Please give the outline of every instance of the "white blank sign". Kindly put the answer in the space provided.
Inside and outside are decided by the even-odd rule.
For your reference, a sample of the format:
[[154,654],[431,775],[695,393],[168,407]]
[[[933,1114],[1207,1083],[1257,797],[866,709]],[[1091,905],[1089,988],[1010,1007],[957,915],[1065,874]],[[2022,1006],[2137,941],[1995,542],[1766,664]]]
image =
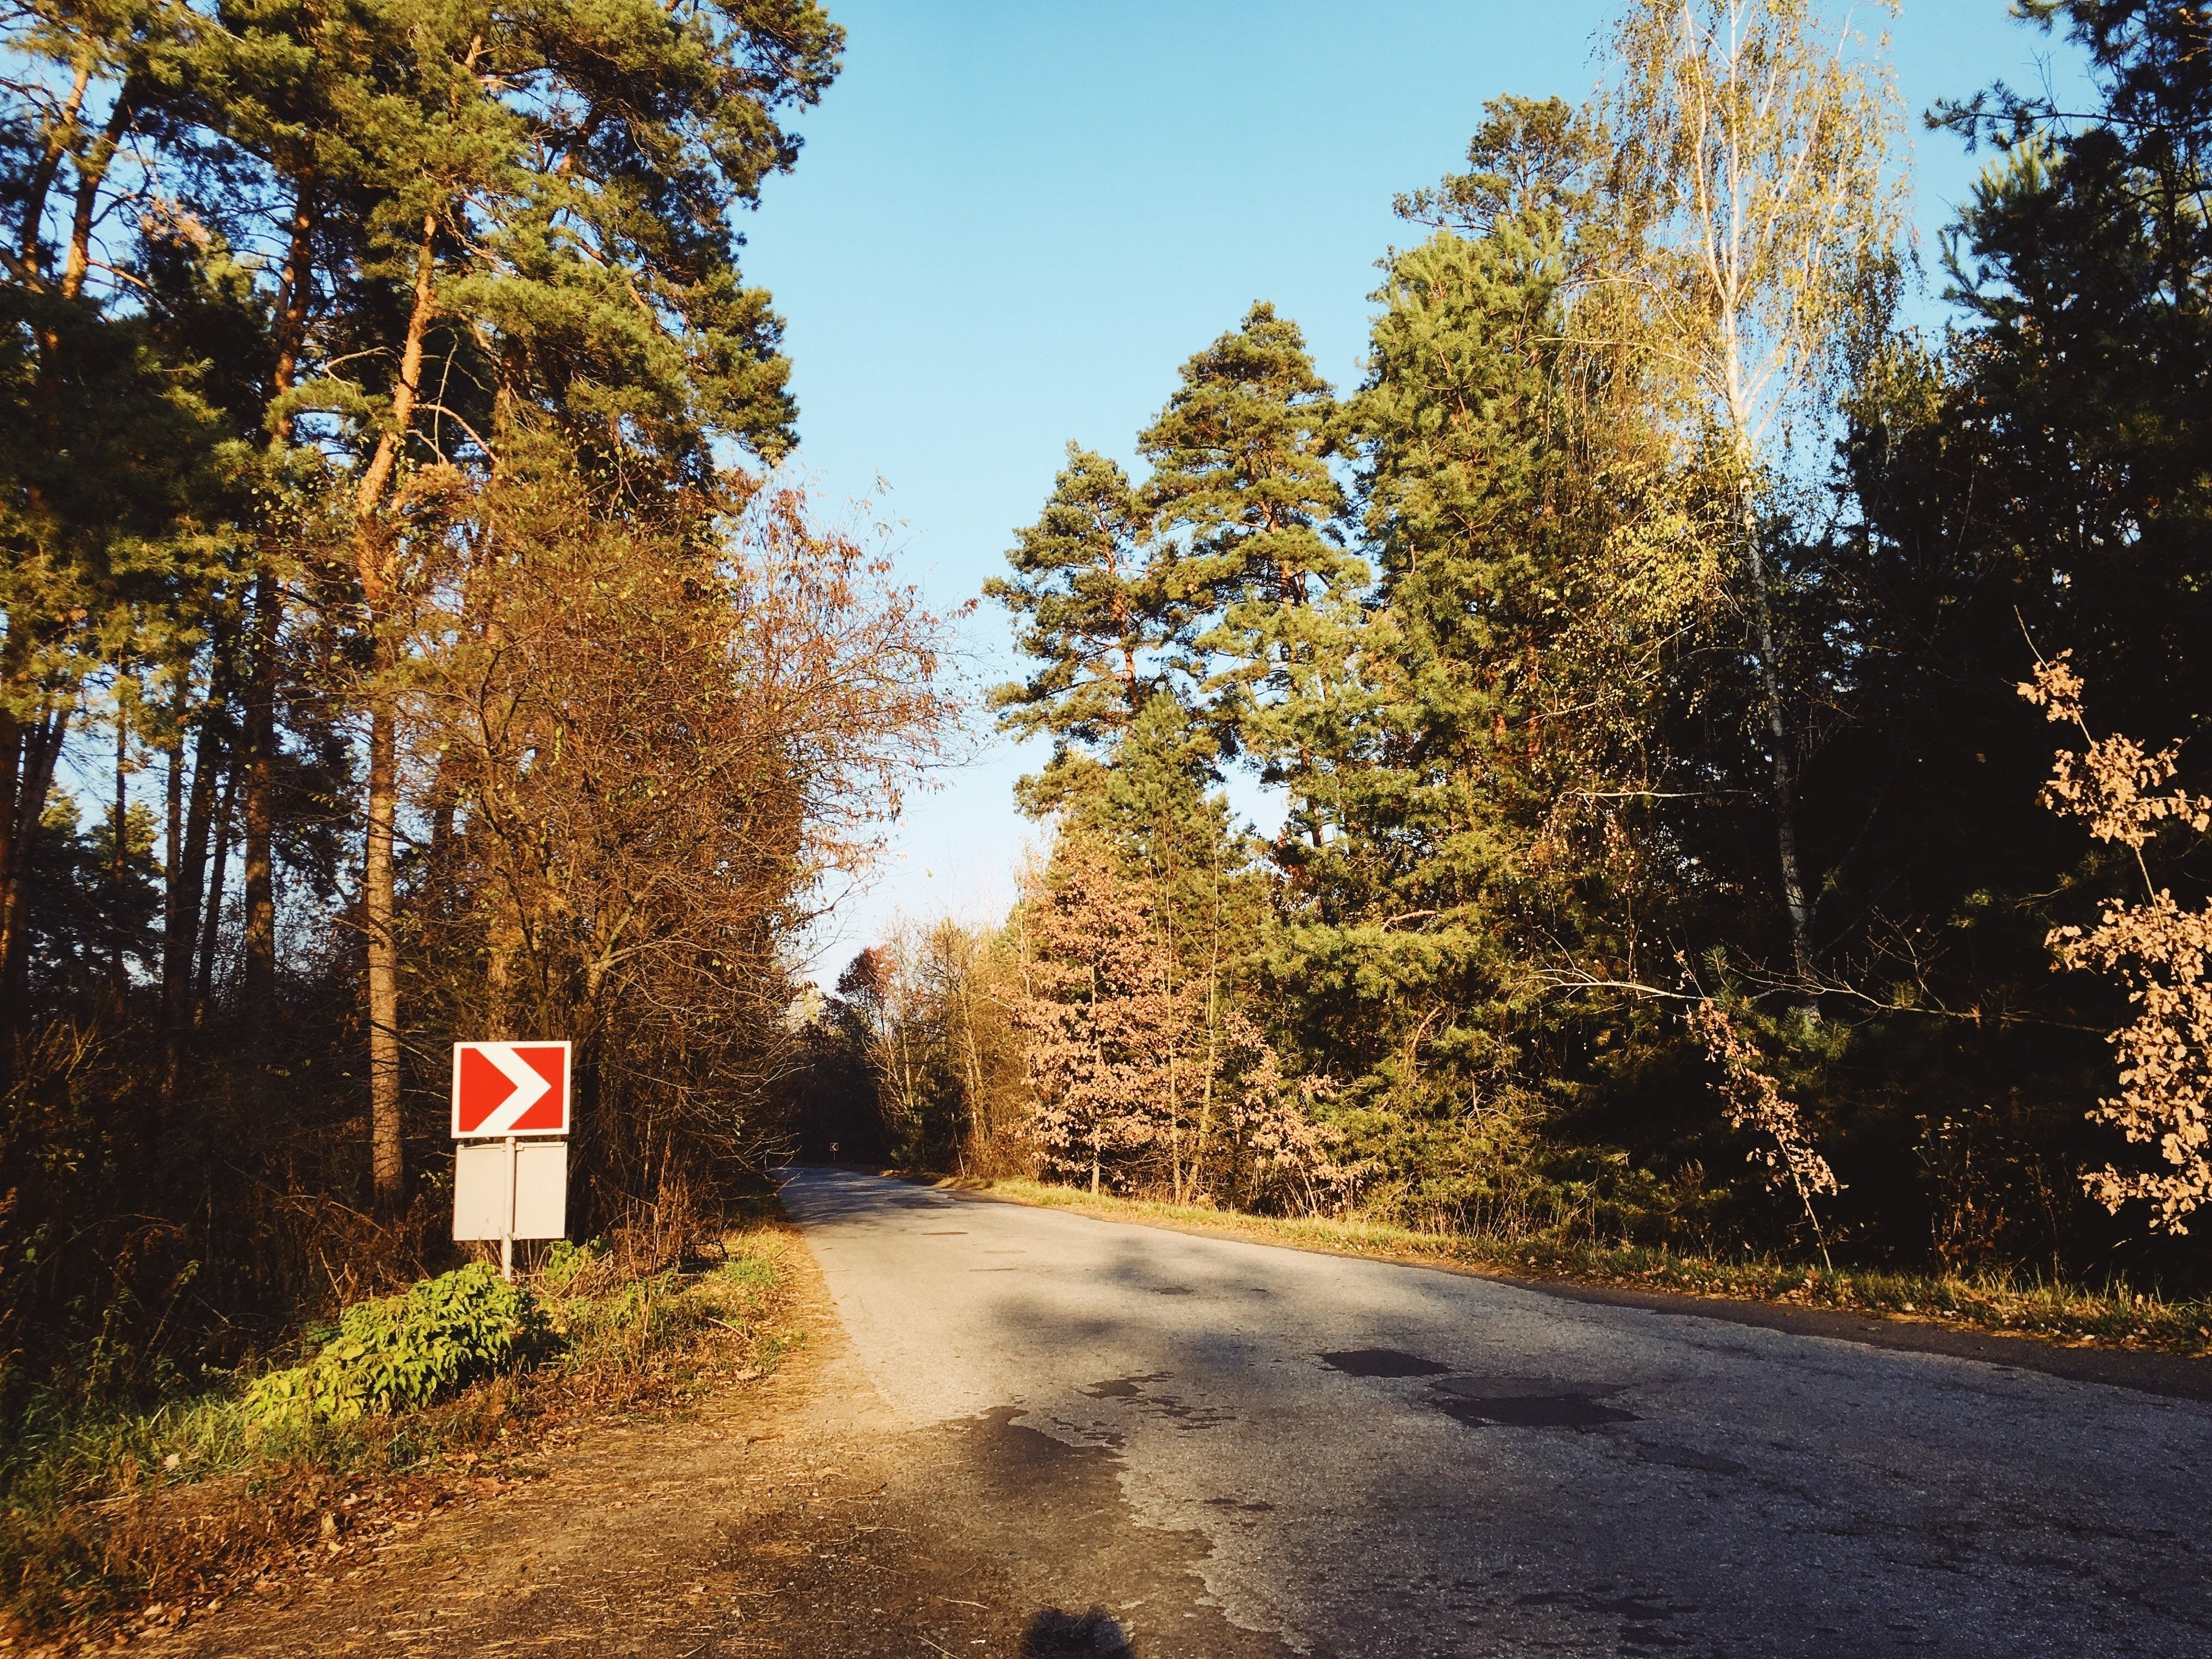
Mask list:
[[538,1140],[520,1143],[517,1147],[518,1164],[514,1199],[513,1237],[522,1239],[550,1239],[565,1236],[566,1142]]
[[534,1140],[510,1146],[502,1141],[460,1143],[456,1148],[454,1240],[543,1239],[565,1237],[566,1142]]

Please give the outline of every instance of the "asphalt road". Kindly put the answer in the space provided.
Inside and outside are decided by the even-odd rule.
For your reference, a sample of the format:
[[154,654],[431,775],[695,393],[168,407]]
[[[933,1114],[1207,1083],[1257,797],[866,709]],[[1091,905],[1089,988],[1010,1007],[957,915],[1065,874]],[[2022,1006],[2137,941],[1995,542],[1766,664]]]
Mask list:
[[[1081,1569],[1104,1589],[1083,1650],[1155,1658],[1236,1650],[1343,1656],[1692,1655],[2212,1655],[2212,1406],[1939,1354],[1905,1352],[1665,1310],[1595,1304],[1513,1285],[966,1199],[841,1170],[793,1170],[784,1197],[823,1272],[858,1368],[902,1434],[974,1437],[985,1428],[1048,1449],[1007,1478],[1026,1522],[995,1522],[988,1553],[1032,1578]],[[1207,1624],[1159,1625],[1161,1551],[1149,1553],[1146,1583],[1121,1583],[1108,1524],[1133,1547],[1159,1540]],[[942,1525],[957,1534],[961,1504],[948,1497]]]

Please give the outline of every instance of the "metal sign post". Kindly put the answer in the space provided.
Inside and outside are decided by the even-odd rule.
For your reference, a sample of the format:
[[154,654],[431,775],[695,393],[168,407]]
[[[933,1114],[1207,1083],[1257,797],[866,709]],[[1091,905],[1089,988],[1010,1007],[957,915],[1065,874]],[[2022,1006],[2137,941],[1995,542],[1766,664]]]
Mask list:
[[502,1278],[513,1279],[514,1241],[566,1236],[567,1136],[570,1128],[569,1044],[550,1043],[456,1043],[453,1071],[453,1133],[456,1140],[454,1239],[500,1241]]

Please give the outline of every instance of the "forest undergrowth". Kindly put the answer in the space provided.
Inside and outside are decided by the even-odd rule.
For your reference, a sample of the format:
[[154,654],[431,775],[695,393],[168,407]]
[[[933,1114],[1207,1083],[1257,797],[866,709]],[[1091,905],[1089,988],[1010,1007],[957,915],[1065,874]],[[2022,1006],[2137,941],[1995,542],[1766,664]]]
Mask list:
[[1115,1219],[1154,1222],[1338,1254],[1464,1267],[1509,1277],[1534,1276],[1697,1297],[1749,1300],[1869,1313],[2087,1346],[2212,1355],[2212,1301],[2136,1290],[2117,1278],[2102,1288],[2013,1271],[1952,1273],[1844,1267],[1763,1255],[1710,1256],[1663,1246],[1425,1231],[1358,1217],[1256,1214],[1208,1206],[1103,1194],[1020,1176],[985,1177],[915,1173],[911,1178],[950,1189],[991,1193],[1023,1203]]
[[[347,1420],[269,1413],[266,1382],[286,1374],[274,1365],[244,1368],[217,1389],[127,1404],[52,1394],[33,1401],[0,1455],[0,1647],[55,1656],[179,1626],[240,1596],[286,1596],[331,1580],[440,1513],[544,1477],[581,1437],[605,1425],[680,1413],[708,1390],[763,1378],[797,1339],[782,1323],[792,1237],[760,1200],[670,1249],[641,1252],[607,1243],[553,1249],[532,1272],[518,1275],[537,1339],[507,1364],[417,1408],[367,1413]],[[339,1333],[336,1323],[304,1330],[286,1359],[310,1359]]]

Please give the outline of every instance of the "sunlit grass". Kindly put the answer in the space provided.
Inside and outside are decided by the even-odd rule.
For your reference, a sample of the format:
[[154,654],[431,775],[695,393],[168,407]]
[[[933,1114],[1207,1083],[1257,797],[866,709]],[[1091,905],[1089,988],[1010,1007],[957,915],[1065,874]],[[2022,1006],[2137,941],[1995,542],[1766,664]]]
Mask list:
[[2002,1273],[1948,1275],[1825,1267],[1765,1258],[1717,1259],[1646,1246],[1590,1244],[1429,1232],[1359,1218],[1266,1217],[1210,1207],[1104,1194],[1017,1177],[941,1179],[936,1185],[994,1193],[1040,1206],[1197,1229],[1338,1254],[1446,1266],[1505,1276],[1539,1276],[1701,1297],[1733,1298],[1858,1311],[2089,1346],[2163,1350],[2191,1355],[2212,1352],[2212,1304],[2202,1299],[2172,1300],[2116,1285],[2103,1290]]
[[555,1340],[534,1365],[486,1378],[421,1410],[368,1416],[352,1422],[254,1422],[243,1405],[252,1376],[242,1373],[211,1388],[131,1407],[72,1396],[58,1385],[31,1399],[0,1431],[0,1634],[9,1619],[34,1630],[76,1624],[104,1630],[129,1608],[143,1626],[150,1603],[165,1620],[217,1600],[271,1565],[295,1567],[322,1543],[325,1516],[351,1527],[402,1500],[427,1513],[455,1480],[526,1478],[539,1471],[546,1440],[578,1419],[678,1408],[732,1376],[770,1371],[794,1339],[780,1323],[791,1236],[777,1226],[751,1226],[727,1234],[706,1261],[628,1275],[613,1259],[574,1251],[532,1284],[550,1317]]

